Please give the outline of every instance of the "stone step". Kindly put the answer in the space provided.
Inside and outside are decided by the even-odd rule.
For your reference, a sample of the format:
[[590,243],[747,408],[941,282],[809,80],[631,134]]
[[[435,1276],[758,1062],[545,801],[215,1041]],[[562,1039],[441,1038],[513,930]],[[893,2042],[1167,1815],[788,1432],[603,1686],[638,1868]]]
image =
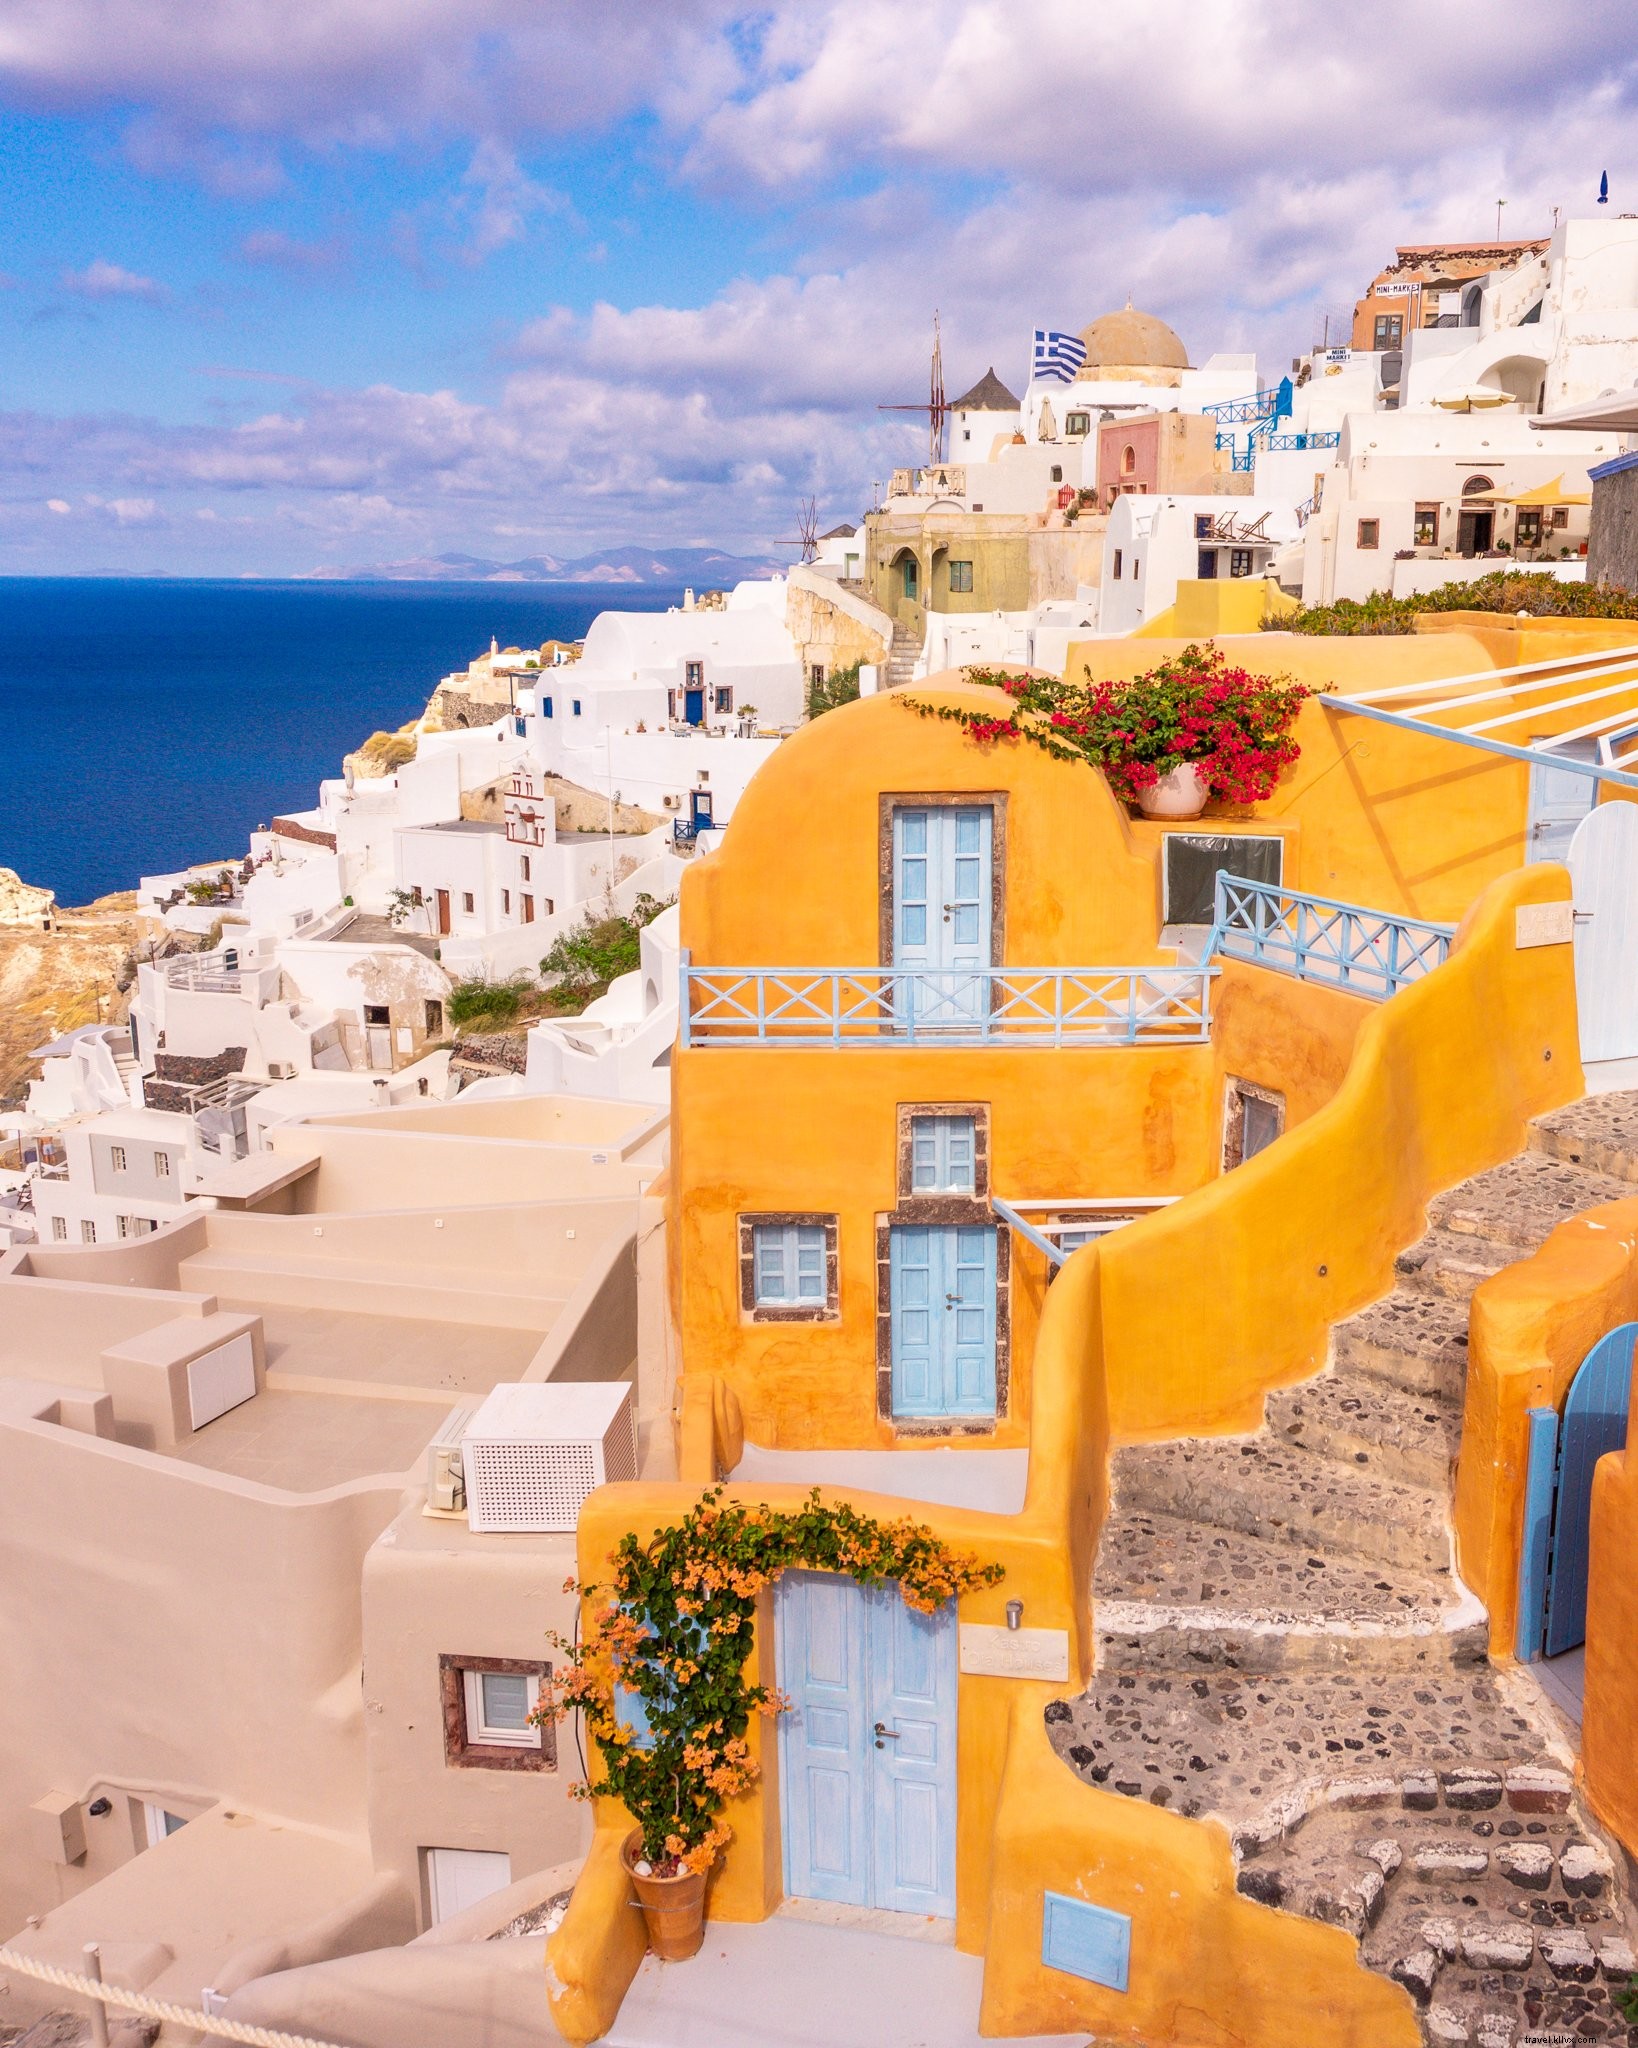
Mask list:
[[1481,1282],[1527,1255],[1516,1246],[1499,1244],[1475,1235],[1435,1228],[1396,1257],[1394,1264],[1399,1283],[1411,1291],[1466,1303]]
[[1526,1719],[1487,1663],[1446,1669],[1409,1671],[1296,1670],[1271,1674],[1098,1671],[1085,1694],[1045,1709],[1053,1749],[1085,1780],[1146,1799],[1164,1788],[1166,1804],[1190,1817],[1211,1812],[1228,1828],[1243,1859],[1302,1838],[1324,1813],[1335,1813],[1361,1834],[1401,1820],[1422,1829],[1462,1819],[1550,1824],[1571,1800],[1570,1772],[1552,1754],[1553,1735]]
[[1487,1641],[1484,1611],[1449,1578],[1422,1578],[1395,1567],[1391,1575],[1357,1562],[1161,1514],[1112,1513],[1102,1532],[1093,1585],[1098,1669],[1283,1671],[1297,1668],[1390,1667],[1397,1670],[1483,1660]]
[[1627,1183],[1638,1183],[1638,1090],[1589,1096],[1536,1120],[1530,1127],[1528,1148],[1545,1155]]
[[1403,1287],[1333,1328],[1333,1356],[1338,1369],[1355,1369],[1412,1394],[1432,1396],[1460,1404],[1464,1396],[1467,1360],[1468,1305],[1441,1296],[1419,1294]]
[[1461,1443],[1461,1414],[1455,1404],[1435,1396],[1411,1394],[1357,1368],[1343,1368],[1268,1396],[1265,1421],[1271,1434],[1296,1447],[1354,1468],[1365,1468],[1404,1484],[1436,1492],[1449,1488],[1451,1466]]
[[1121,1511],[1161,1513],[1304,1548],[1308,1554],[1337,1552],[1366,1562],[1401,1566],[1432,1579],[1448,1573],[1450,1559],[1445,1496],[1323,1460],[1264,1436],[1248,1439],[1187,1439],[1122,1449],[1113,1458],[1114,1497]]
[[1473,1236],[1526,1251],[1536,1250],[1559,1223],[1591,1206],[1632,1196],[1633,1183],[1531,1148],[1498,1166],[1432,1199],[1427,1210],[1429,1224],[1455,1235]]

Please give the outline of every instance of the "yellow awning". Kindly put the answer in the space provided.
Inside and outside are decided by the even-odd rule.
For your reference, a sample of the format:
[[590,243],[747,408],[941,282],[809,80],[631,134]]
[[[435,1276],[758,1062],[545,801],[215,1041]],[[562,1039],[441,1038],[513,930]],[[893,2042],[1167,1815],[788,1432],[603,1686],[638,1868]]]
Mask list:
[[1539,509],[1590,505],[1590,495],[1567,493],[1563,490],[1563,479],[1561,475],[1548,483],[1523,492],[1500,487],[1464,496],[1463,503],[1487,502]]
[[1519,403],[1512,394],[1484,387],[1476,387],[1435,396],[1431,402],[1440,408],[1460,412],[1491,409],[1499,406]]

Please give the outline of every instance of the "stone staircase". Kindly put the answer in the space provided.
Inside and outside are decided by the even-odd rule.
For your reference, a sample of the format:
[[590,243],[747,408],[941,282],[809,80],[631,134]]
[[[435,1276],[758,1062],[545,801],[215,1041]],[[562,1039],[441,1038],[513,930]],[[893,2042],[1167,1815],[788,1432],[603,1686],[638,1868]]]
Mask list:
[[1118,1450],[1094,1580],[1097,1672],[1086,1694],[1046,1709],[1053,1745],[1077,1773],[1104,1788],[1228,1826],[1247,1896],[1347,1928],[1360,1941],[1363,1961],[1406,1985],[1430,2042],[1505,2048],[1540,2030],[1638,2044],[1610,1999],[1632,1969],[1621,1868],[1575,1800],[1563,1733],[1530,1680],[1489,1665],[1485,1611],[1452,1572],[1449,1488],[1461,1436],[1469,1297],[1482,1279],[1534,1251],[1566,1216],[1638,1192],[1638,1094],[1587,1098],[1534,1124],[1524,1153],[1432,1201],[1425,1236],[1398,1257],[1393,1292],[1335,1327],[1327,1371],[1267,1398],[1264,1429],[1251,1437],[1179,1440]]
[[886,687],[890,690],[901,688],[913,680],[915,667],[922,650],[923,640],[901,621],[895,620],[886,671]]

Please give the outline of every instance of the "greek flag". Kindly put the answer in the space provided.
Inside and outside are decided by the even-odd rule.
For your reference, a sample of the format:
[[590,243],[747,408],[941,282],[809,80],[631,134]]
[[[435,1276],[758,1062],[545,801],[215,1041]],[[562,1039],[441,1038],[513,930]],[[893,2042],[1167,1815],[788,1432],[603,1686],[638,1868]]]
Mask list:
[[1075,334],[1049,330],[1035,329],[1034,336],[1032,375],[1036,378],[1050,378],[1063,382],[1071,382],[1086,359],[1086,347]]

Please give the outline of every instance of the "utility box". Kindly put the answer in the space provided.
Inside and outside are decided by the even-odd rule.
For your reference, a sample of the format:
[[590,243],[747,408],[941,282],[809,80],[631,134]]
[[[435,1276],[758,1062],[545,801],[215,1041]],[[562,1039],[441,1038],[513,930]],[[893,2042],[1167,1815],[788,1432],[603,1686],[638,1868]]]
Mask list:
[[573,1533],[585,1498],[602,1483],[636,1478],[636,1438],[633,1388],[623,1382],[512,1383],[495,1387],[471,1416],[460,1441],[469,1528],[478,1533]]
[[62,1865],[77,1863],[86,1853],[83,1813],[78,1799],[68,1793],[52,1792],[31,1804],[27,1815],[29,1841],[34,1851],[44,1859]]

